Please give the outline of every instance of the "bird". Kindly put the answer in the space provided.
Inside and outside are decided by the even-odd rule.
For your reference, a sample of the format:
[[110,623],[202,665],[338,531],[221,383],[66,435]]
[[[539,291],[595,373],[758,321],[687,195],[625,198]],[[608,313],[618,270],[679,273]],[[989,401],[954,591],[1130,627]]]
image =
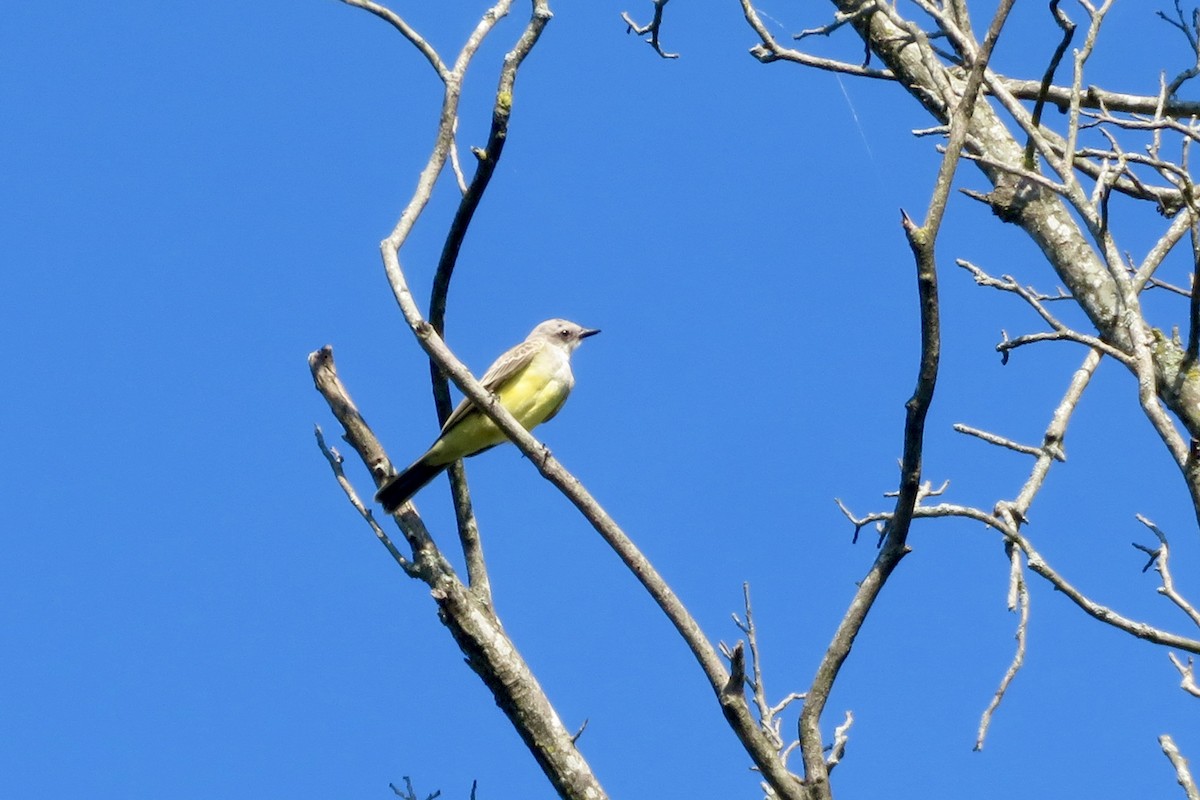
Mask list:
[[[496,395],[500,402],[527,431],[552,419],[561,409],[574,385],[570,356],[584,339],[599,333],[600,329],[589,329],[564,319],[550,319],[538,324],[524,341],[505,352],[489,368],[479,381],[484,389]],[[374,497],[390,515],[456,460],[478,454],[508,440],[507,435],[468,398],[464,398],[445,421],[439,436],[424,454],[403,471],[387,479]]]

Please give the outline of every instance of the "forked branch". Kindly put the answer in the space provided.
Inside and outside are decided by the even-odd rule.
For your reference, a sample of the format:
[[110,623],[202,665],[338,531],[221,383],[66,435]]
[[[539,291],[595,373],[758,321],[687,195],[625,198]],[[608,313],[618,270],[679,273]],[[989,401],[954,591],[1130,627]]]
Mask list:
[[900,485],[895,508],[885,526],[885,535],[879,554],[861,583],[817,670],[799,719],[799,736],[805,767],[805,782],[811,799],[832,797],[828,782],[829,764],[826,759],[819,721],[832,688],[856,637],[886,581],[908,550],[906,541],[920,493],[925,420],[935,389],[940,357],[940,323],[935,246],[962,149],[968,133],[987,64],[1013,1],[1004,0],[999,6],[984,41],[971,65],[963,90],[949,116],[950,140],[943,158],[923,225],[919,226],[903,214],[903,226],[916,262],[921,331],[921,351],[915,390],[906,405],[906,416]]

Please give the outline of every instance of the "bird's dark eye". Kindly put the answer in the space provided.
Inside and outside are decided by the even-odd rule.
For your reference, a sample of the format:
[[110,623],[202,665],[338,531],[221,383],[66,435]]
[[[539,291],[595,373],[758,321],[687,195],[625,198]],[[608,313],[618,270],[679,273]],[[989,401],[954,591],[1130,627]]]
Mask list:
[[564,328],[559,331],[559,335],[563,338],[566,339],[570,337],[570,329]]

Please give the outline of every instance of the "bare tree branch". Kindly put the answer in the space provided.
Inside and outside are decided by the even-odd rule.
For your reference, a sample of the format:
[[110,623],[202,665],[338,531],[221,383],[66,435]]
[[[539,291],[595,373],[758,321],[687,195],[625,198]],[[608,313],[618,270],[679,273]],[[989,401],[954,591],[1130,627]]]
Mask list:
[[[545,0],[533,0],[532,20],[505,63],[495,97],[491,132],[468,184],[458,162],[455,135],[462,78],[478,46],[512,2],[500,0],[483,18],[451,67],[399,16],[370,0],[342,0],[388,20],[429,62],[445,86],[437,140],[411,200],[381,250],[385,271],[404,317],[429,356],[440,419],[450,411],[448,379],[502,429],[540,472],[571,500],[650,593],[691,649],[733,730],[764,777],[764,792],[775,797],[830,798],[829,772],[844,756],[852,715],[835,729],[832,746],[826,746],[819,724],[835,680],[869,611],[907,549],[907,537],[914,519],[952,516],[977,520],[1002,534],[1010,567],[1009,608],[1019,611],[1016,652],[981,720],[975,749],[982,748],[991,720],[1025,658],[1030,601],[1023,563],[1092,617],[1142,639],[1199,654],[1200,642],[1127,618],[1087,597],[1047,563],[1024,533],[1028,511],[1054,460],[1063,461],[1065,427],[1103,354],[1120,363],[1135,376],[1139,405],[1185,477],[1200,521],[1200,292],[1178,290],[1190,298],[1188,343],[1148,325],[1139,295],[1147,287],[1164,286],[1153,274],[1186,231],[1192,232],[1194,281],[1200,280],[1200,204],[1185,161],[1189,140],[1200,141],[1199,104],[1175,99],[1176,90],[1200,71],[1200,14],[1187,21],[1178,0],[1172,24],[1185,34],[1197,59],[1155,96],[1121,95],[1085,85],[1085,69],[1113,0],[1078,0],[1089,21],[1083,43],[1074,53],[1070,86],[1053,86],[1054,73],[1072,41],[1073,26],[1054,0],[1048,6],[1064,35],[1040,81],[1022,81],[995,74],[988,63],[1013,1],[1002,0],[982,43],[974,39],[966,0],[912,0],[933,22],[913,23],[887,0],[834,0],[834,22],[797,34],[796,39],[854,29],[866,49],[861,65],[812,56],[776,42],[750,0],[740,0],[747,23],[761,40],[750,52],[762,62],[787,61],[836,72],[899,82],[941,124],[932,131],[949,137],[922,224],[903,215],[903,226],[916,262],[921,320],[921,354],[915,389],[907,404],[899,485],[893,510],[856,518],[838,502],[857,530],[874,521],[881,530],[880,550],[819,664],[808,692],[769,705],[747,585],[744,622],[734,617],[750,646],[721,647],[729,668],[662,577],[583,486],[480,385],[444,344],[446,302],[460,247],[504,147],[516,71],[550,16]],[[926,419],[937,381],[941,343],[935,246],[961,158],[972,160],[992,185],[987,193],[965,190],[1031,236],[1068,290],[1046,296],[1006,275],[997,280],[961,260],[981,284],[1019,295],[1053,330],[1004,339],[996,348],[1005,360],[1011,350],[1039,341],[1068,340],[1090,348],[1037,448],[960,424],[958,431],[1034,457],[1034,466],[1017,496],[988,511],[950,503],[924,504],[933,493],[922,471]],[[487,574],[461,466],[450,472],[471,591],[456,578],[410,505],[396,515],[413,555],[401,554],[377,525],[341,471],[341,458],[317,432],[319,444],[345,493],[407,573],[428,582],[458,642],[501,703],[516,702],[496,672],[500,658],[480,640],[501,628],[490,606]],[[447,161],[463,193],[438,266],[427,320],[414,302],[399,258],[401,250]],[[1117,245],[1110,219],[1111,195],[1153,201],[1171,221],[1140,265]],[[318,385],[377,482],[392,470],[353,404],[317,376],[332,353],[310,359]],[[535,748],[520,713],[545,713],[539,688],[532,704],[520,712],[506,709],[560,791],[592,790],[590,772],[566,789],[565,765]],[[1159,548],[1143,547],[1162,576],[1164,594],[1198,626],[1200,615],[1174,586],[1165,534],[1139,515],[1160,540]],[[622,13],[626,24],[665,58],[678,57],[659,46],[665,0],[653,0],[654,20],[642,27]],[[1075,301],[1096,329],[1086,334],[1064,324],[1046,306],[1058,300]],[[1196,791],[1186,761],[1166,735],[1160,741],[1190,799]],[[796,699],[803,699],[796,743],[784,744],[779,715]],[[1186,665],[1169,653],[1187,691],[1199,695],[1190,656]],[[802,782],[787,769],[788,754],[798,745],[805,763]],[[1042,117],[1051,104],[1067,114],[1056,133]],[[1179,137],[1185,158],[1176,164],[1160,145]],[[1132,144],[1133,139],[1153,139],[1147,148]]]
[[858,16],[873,11],[872,5],[868,4],[851,13],[836,13],[833,21],[824,25],[804,30],[792,36],[793,40],[799,41],[814,35],[827,37]]
[[[1043,453],[1043,448],[1018,443],[1006,438],[959,423],[955,423],[952,427],[957,432],[978,438],[988,443],[1028,455],[1039,456]],[[1066,460],[1060,453],[1055,453],[1056,460]]]
[[[762,671],[761,656],[751,600],[749,583],[743,583],[745,622],[733,613],[734,623],[747,637],[751,666],[751,675],[748,680],[759,719],[760,726],[773,743],[780,755],[782,762],[786,766],[789,754],[799,744],[796,740],[787,744],[782,737],[782,720],[780,716],[793,701],[805,699],[803,694],[792,692],[776,705],[772,706],[767,699],[765,684]],[[733,663],[735,651],[731,651],[722,642],[721,649],[724,655]]]
[[627,33],[632,32],[640,36],[648,34],[650,38],[647,41],[660,56],[665,59],[677,59],[680,54],[664,52],[660,44],[660,34],[664,9],[669,0],[651,0],[654,7],[653,17],[650,23],[641,26],[634,22],[627,12],[623,12],[621,16],[627,27]]
[[1194,669],[1194,659],[1189,655],[1186,665],[1173,653],[1168,653],[1168,657],[1179,672],[1181,676],[1181,682],[1180,687],[1187,693],[1194,697],[1200,698],[1200,686],[1197,682]]
[[1188,800],[1200,800],[1200,789],[1190,771],[1188,761],[1180,752],[1170,735],[1166,734],[1159,737],[1159,742],[1163,752],[1171,763],[1175,770],[1178,782],[1184,790]]
[[[598,800],[606,796],[531,672],[490,607],[462,583],[427,531],[410,502],[393,514],[412,550],[411,562],[405,572],[425,582],[439,608],[440,617],[455,639],[472,669],[481,677],[561,797],[575,800]],[[391,473],[390,464],[380,445],[337,376],[330,347],[310,355],[310,365],[317,388],[343,427],[344,437],[371,470],[378,485]],[[395,559],[399,555],[385,535],[381,540]]]
[[[1175,413],[1193,439],[1200,438],[1200,370],[1187,370],[1183,345],[1158,334],[1144,323],[1137,295],[1142,286],[1125,275],[1126,266],[1108,228],[1106,192],[1097,207],[1074,174],[1074,147],[1059,143],[1032,124],[1031,116],[994,73],[985,70],[986,85],[1062,181],[1062,195],[1095,242],[1089,245],[1076,221],[1053,195],[1004,171],[979,164],[996,188],[987,198],[997,215],[1022,227],[1036,243],[1099,332],[1099,340],[1127,354],[1137,381],[1139,405],[1183,473],[1200,522],[1200,464],[1188,459],[1191,448],[1176,429],[1167,411]],[[909,90],[936,117],[945,121],[950,106],[945,89],[956,77],[940,63],[917,28],[902,18],[893,6],[881,4],[874,15],[853,23],[856,30]],[[986,103],[980,103],[966,144],[970,152],[986,154],[989,161],[1020,163],[1012,136]],[[1082,99],[1081,73],[1110,2],[1097,8],[1085,3],[1090,19],[1084,46],[1077,54],[1066,143],[1075,142]],[[974,45],[962,35],[949,15],[926,0],[917,0],[917,5],[933,16],[966,63],[971,59]],[[845,13],[861,6],[848,0],[836,0],[835,6]],[[1112,182],[1115,172],[1102,167],[1096,180]]]
[[[1184,637],[1126,617],[1086,596],[1050,565],[1027,538],[1019,532],[1015,504],[1000,503],[994,515],[976,508],[947,503],[932,506],[918,506],[914,511],[914,518],[943,518],[958,517],[979,521],[999,532],[1026,554],[1028,567],[1051,584],[1091,617],[1143,640],[1200,655],[1200,640]],[[891,512],[874,512],[854,521],[858,524],[879,522],[890,523],[892,516]]]
[[835,728],[834,741],[830,749],[830,754],[826,760],[829,772],[839,764],[844,757],[849,738],[849,730],[853,724],[854,718],[851,711],[846,711],[843,723]]
[[1168,18],[1161,10],[1157,12],[1158,16],[1182,32],[1196,57],[1194,63],[1188,68],[1180,72],[1166,87],[1165,95],[1172,98],[1185,82],[1200,74],[1200,43],[1197,38],[1200,34],[1200,18],[1194,9],[1191,21],[1186,20],[1180,1],[1175,0],[1176,19]]
[[1155,551],[1135,543],[1135,546],[1152,556],[1152,561],[1164,584],[1157,590],[1182,611],[1191,621],[1195,626],[1200,627],[1200,612],[1188,601],[1181,594],[1176,587],[1169,565],[1170,550],[1166,534],[1156,525],[1142,514],[1137,514],[1135,518],[1154,533],[1159,542],[1159,546]]
[[[1032,125],[1040,128],[1043,109],[1052,86],[1054,76],[1061,61],[1074,36],[1076,27],[1060,8],[1058,0],[1050,0],[1049,9],[1063,35],[1052,56],[1043,77],[1031,117]],[[1027,170],[1034,170],[1034,139],[1028,138],[1024,155],[1024,165]],[[1072,99],[1076,102],[1077,92]]]
[[[486,582],[478,593],[463,585],[424,527],[410,502],[394,515],[412,549],[412,569],[430,588],[440,615],[472,667],[489,688],[560,796],[573,798],[602,798],[606,795],[530,671],[490,608]],[[497,21],[508,13],[512,0],[500,0],[485,13],[474,28],[450,69],[431,57],[432,49],[395,15],[375,3],[350,2],[388,20],[430,59],[445,85],[435,144],[412,195],[391,235],[382,245],[389,282],[402,307],[413,303],[399,266],[398,252],[429,201],[437,179],[453,152],[463,77],[476,52]],[[331,352],[311,360],[315,380],[346,432],[346,438],[360,454],[378,484],[392,473],[392,466],[373,435],[337,381],[323,380],[333,373]],[[550,14],[544,0],[534,0],[532,20],[517,48],[527,53]],[[511,105],[511,92],[504,96],[505,81],[514,74],[519,57],[502,80],[496,103],[506,115]],[[483,568],[481,555],[474,559],[467,552],[477,574]],[[476,195],[466,202],[478,202]]]
[[381,253],[400,308],[427,353],[464,394],[504,432],[546,479],[556,486],[576,507],[639,580],[674,625],[691,650],[709,681],[731,726],[756,765],[780,797],[800,797],[800,782],[783,766],[769,739],[757,726],[744,697],[726,691],[729,677],[717,653],[687,609],[662,577],[631,540],[574,476],[498,402],[497,398],[482,387],[423,318],[413,299],[390,237],[381,245]]
[[[405,789],[402,790],[393,784],[389,784],[389,788],[393,790],[394,794],[404,800],[421,800],[416,793],[410,777],[408,776],[402,776],[405,783]],[[436,790],[424,798],[424,800],[435,800],[442,795],[440,790]]]
[[429,62],[441,80],[446,83],[450,72],[433,47],[421,36],[401,17],[390,9],[371,0],[340,0],[345,4],[365,10],[381,18],[397,29]]
[[[318,424],[315,428],[316,440],[319,448],[328,461],[338,483],[346,494],[348,499],[368,524],[376,537],[385,547],[396,562],[410,577],[420,577],[411,562],[404,556],[374,519],[371,510],[364,505],[342,469],[343,457],[333,449],[327,446],[322,430]],[[310,364],[315,360],[328,360],[328,368],[323,363],[321,369],[332,369],[332,349],[328,347],[310,355]],[[336,373],[333,376],[336,381]]]
[[925,418],[934,394],[940,355],[940,325],[934,248],[961,152],[969,130],[987,63],[1013,1],[1001,0],[983,44],[971,62],[967,79],[957,102],[949,115],[950,139],[940,167],[923,226],[919,227],[903,214],[903,226],[916,262],[921,326],[921,355],[915,391],[906,404],[906,419],[899,494],[892,517],[887,523],[885,541],[872,567],[862,581],[817,670],[800,716],[799,735],[805,767],[805,781],[811,798],[827,798],[831,796],[819,722],[832,687],[858,633],[886,581],[907,551],[906,539],[917,503],[920,484]]
[[[873,69],[866,67],[809,55],[797,50],[784,47],[770,34],[753,5],[752,0],[740,0],[744,15],[748,23],[760,37],[762,43],[750,48],[750,53],[762,63],[769,63],[782,60],[830,71],[880,79],[894,80],[895,76],[890,71]],[[862,7],[839,13],[838,19],[843,20],[833,27],[838,27],[857,18],[873,9],[873,0]],[[806,33],[802,33],[795,38],[802,38]]]
[[[432,285],[429,316],[431,323],[440,336],[444,336],[446,307],[451,279],[463,241],[502,154],[513,104],[513,93],[517,72],[552,16],[545,0],[534,0],[529,21],[515,46],[504,58],[493,105],[492,122],[486,147],[476,151],[476,170],[461,199],[447,234]],[[471,586],[486,604],[491,604],[490,580],[487,573],[477,521],[474,516],[464,467],[456,462],[449,470],[452,496],[459,534]],[[431,379],[439,424],[444,424],[453,409],[448,382],[436,364],[430,361]]]
[[975,752],[983,749],[985,739],[993,717],[1017,673],[1023,665],[1026,652],[1030,597],[1021,568],[1021,554],[1016,548],[1009,546],[1006,551],[1010,561],[1010,592],[1009,607],[1011,611],[1015,606],[1019,611],[1019,621],[1015,635],[1017,646],[1013,659],[1006,671],[992,699],[982,714],[974,748]]

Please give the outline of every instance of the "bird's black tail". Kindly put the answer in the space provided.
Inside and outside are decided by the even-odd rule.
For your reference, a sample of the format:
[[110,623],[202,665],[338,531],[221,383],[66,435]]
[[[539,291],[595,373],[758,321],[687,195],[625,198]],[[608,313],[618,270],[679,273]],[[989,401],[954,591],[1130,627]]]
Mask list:
[[447,465],[432,465],[420,459],[403,471],[389,479],[378,491],[375,496],[376,501],[381,503],[386,512],[392,513],[445,469]]

